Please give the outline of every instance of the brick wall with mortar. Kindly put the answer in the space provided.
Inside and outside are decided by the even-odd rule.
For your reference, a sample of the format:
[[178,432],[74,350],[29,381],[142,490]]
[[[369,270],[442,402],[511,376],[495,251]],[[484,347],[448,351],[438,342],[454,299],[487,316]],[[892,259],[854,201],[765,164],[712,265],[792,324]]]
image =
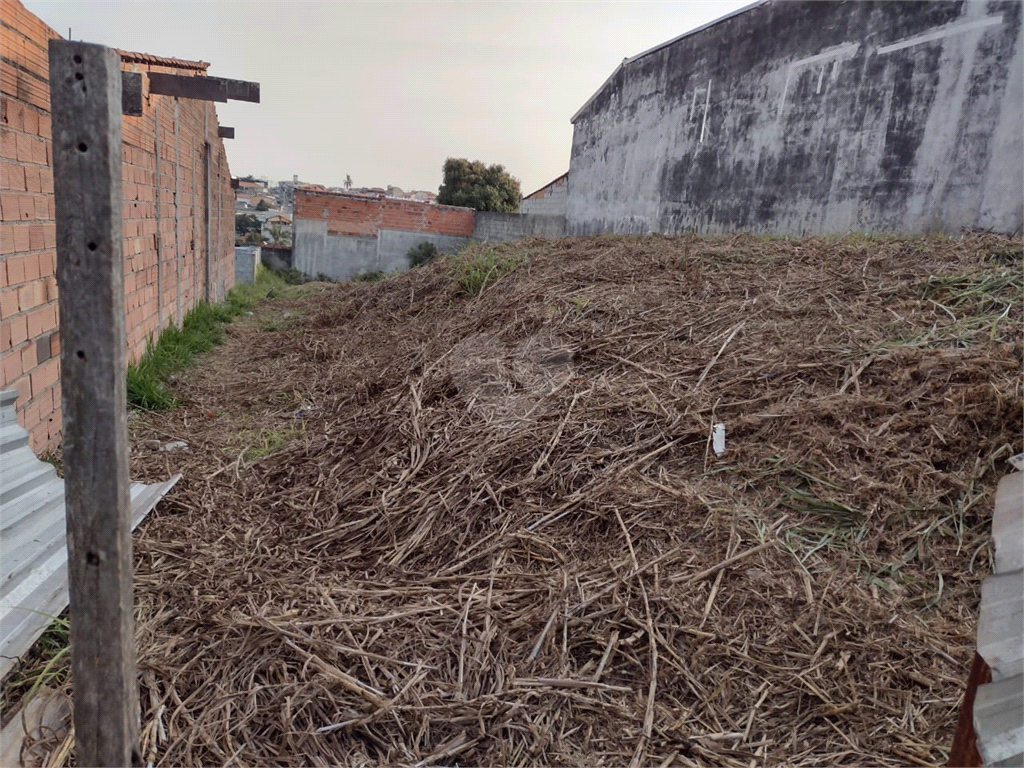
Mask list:
[[[49,101],[47,40],[60,36],[15,0],[0,0],[0,389],[15,388],[19,394],[16,405],[19,422],[30,432],[33,449],[39,454],[59,445],[61,425],[59,362],[60,337],[55,274],[56,255]],[[138,360],[151,336],[180,319],[207,294],[207,241],[204,151],[210,143],[210,300],[220,301],[234,284],[234,199],[223,141],[217,138],[218,116],[210,103],[145,94],[143,116],[123,118],[122,163],[126,330],[129,361]],[[202,75],[207,64],[122,52],[122,67],[131,71]]]
[[468,237],[473,234],[473,209],[431,204],[417,201],[389,198],[382,196],[364,196],[340,193],[328,193],[297,189],[295,195],[293,219],[327,221],[328,233],[332,235],[359,235],[374,236],[381,229],[427,232],[435,234]]

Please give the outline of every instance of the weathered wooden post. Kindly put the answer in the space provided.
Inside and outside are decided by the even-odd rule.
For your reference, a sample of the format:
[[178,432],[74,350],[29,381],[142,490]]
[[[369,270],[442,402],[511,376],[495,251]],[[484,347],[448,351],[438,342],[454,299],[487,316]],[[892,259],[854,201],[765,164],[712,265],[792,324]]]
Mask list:
[[119,54],[104,46],[54,39],[49,44],[53,160],[61,346],[61,377],[74,713],[77,764],[85,766],[126,766],[138,764],[139,712],[133,613],[133,579],[127,438],[126,361],[122,241],[122,77]]
[[[138,686],[136,676],[133,601],[133,572],[127,424],[126,345],[122,239],[122,114],[143,115],[143,75],[122,71],[119,53],[101,45],[55,39],[48,42],[61,344],[61,374],[70,624],[77,764],[84,766],[127,766],[140,764]],[[149,93],[223,102],[231,98],[259,103],[259,84],[229,79],[148,73]]]

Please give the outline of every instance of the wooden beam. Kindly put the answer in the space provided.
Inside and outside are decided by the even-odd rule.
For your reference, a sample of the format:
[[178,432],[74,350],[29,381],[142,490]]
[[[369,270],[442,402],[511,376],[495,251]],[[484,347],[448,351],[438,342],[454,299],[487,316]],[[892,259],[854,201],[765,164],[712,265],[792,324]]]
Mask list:
[[121,71],[122,85],[122,115],[139,116],[143,115],[143,98],[142,73]]
[[211,221],[212,217],[211,198],[212,167],[211,142],[205,141],[203,155],[204,163],[204,209],[205,255],[205,299],[209,304],[215,301],[213,294],[213,286],[211,272],[211,252],[212,244]]
[[221,79],[225,84],[228,99],[256,103],[260,103],[260,84],[256,82],[230,79]]
[[259,83],[221,78],[197,76],[186,76],[163,73],[149,72],[149,93],[199,100],[225,102],[229,99],[259,103],[260,99],[260,87]]
[[139,712],[133,613],[133,581],[126,406],[126,359],[122,239],[122,84],[120,56],[109,47],[53,38],[48,42],[56,228],[58,300],[61,324],[61,377],[67,538],[76,761],[81,765],[110,766],[139,765]]
[[220,138],[235,139],[235,130],[233,127],[225,126],[218,126],[218,137]]

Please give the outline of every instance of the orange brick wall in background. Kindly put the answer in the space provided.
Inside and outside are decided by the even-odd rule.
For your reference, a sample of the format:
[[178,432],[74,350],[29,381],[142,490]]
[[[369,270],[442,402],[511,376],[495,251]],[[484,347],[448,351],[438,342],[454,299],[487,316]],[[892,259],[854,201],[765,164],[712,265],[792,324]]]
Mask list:
[[[212,103],[145,94],[143,116],[122,118],[123,243],[127,349],[130,362],[138,359],[150,339],[206,298],[208,278],[211,301],[221,301],[234,283],[234,199],[223,141],[217,137],[218,118]],[[47,40],[60,36],[15,0],[0,0],[0,297],[0,389],[16,388],[18,420],[30,433],[32,446],[39,454],[57,445],[60,439],[61,409],[58,362],[60,341],[55,272],[56,256],[47,54]],[[188,75],[205,75],[207,64],[122,52],[122,67],[132,71],[157,71]],[[210,268],[207,276],[206,188],[204,162],[206,142],[210,142]]]
[[474,210],[467,208],[432,204],[416,201],[374,196],[304,190],[296,189],[293,215],[294,219],[327,220],[328,234],[374,236],[383,228],[465,237],[473,235]]

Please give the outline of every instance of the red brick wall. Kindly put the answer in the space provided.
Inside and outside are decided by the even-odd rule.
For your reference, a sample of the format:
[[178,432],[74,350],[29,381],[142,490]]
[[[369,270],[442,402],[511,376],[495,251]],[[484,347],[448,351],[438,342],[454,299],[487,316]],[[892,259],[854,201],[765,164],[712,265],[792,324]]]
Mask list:
[[451,206],[436,205],[417,201],[388,198],[383,196],[372,197],[296,189],[293,214],[295,219],[327,220],[329,234],[375,236],[380,228],[423,232],[468,237],[473,235],[474,209]]
[[[15,0],[0,0],[0,213],[0,389],[16,388],[18,420],[30,433],[32,447],[40,453],[60,443],[61,415],[58,356],[60,341],[55,272],[56,255],[48,81],[47,40],[60,36]],[[143,353],[147,340],[168,324],[175,323],[206,294],[206,251],[204,154],[206,140],[211,143],[210,299],[220,300],[233,285],[234,205],[224,144],[217,136],[218,119],[213,104],[146,94],[142,117],[123,117],[122,173],[127,351],[132,362]],[[126,54],[122,55],[124,69],[202,75],[207,65]]]

